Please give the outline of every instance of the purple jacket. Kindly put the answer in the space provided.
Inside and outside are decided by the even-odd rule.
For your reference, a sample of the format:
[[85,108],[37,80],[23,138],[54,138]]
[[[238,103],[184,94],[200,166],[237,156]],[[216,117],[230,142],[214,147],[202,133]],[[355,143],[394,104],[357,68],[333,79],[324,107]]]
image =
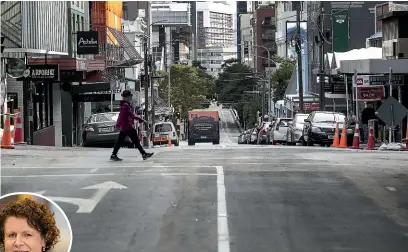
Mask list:
[[120,111],[116,124],[116,128],[119,130],[123,131],[127,131],[133,129],[134,129],[134,120],[141,122],[145,121],[144,120],[133,112],[134,110],[130,103],[127,102],[122,100],[120,103],[121,108]]

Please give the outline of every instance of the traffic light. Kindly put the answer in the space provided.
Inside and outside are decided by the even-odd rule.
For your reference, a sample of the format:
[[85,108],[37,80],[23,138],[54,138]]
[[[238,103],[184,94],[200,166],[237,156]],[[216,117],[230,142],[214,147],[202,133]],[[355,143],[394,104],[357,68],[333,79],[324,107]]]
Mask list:
[[1,36],[1,52],[2,54],[5,48],[5,46],[3,44],[5,40],[5,37],[3,36]]

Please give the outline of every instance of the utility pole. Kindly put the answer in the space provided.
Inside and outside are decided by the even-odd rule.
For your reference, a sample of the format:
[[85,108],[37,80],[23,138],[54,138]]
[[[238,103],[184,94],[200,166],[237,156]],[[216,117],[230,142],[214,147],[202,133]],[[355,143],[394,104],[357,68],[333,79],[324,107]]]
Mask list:
[[145,118],[143,118],[147,121],[146,130],[146,138],[144,138],[144,146],[147,147],[149,146],[149,139],[148,128],[149,122],[148,124],[149,104],[149,99],[148,94],[149,94],[148,90],[150,83],[149,73],[148,64],[148,39],[146,35],[144,38],[144,66],[145,76],[144,81],[145,101]]
[[295,46],[297,53],[297,63],[298,81],[299,101],[299,111],[300,113],[304,113],[303,100],[303,90],[302,61],[302,45],[300,27],[300,10],[301,8],[300,5],[296,12],[297,13],[296,18],[297,27],[296,46]]
[[151,54],[149,54],[149,83],[151,86],[151,98],[152,116],[152,127],[154,127],[155,121],[155,95],[154,84],[152,80],[153,68],[153,64],[156,64],[153,62],[153,58]]
[[319,80],[320,91],[319,94],[320,106],[320,110],[323,111],[325,110],[325,76],[324,71],[325,73],[324,58],[324,47],[325,41],[323,36],[322,35],[324,32],[324,7],[323,2],[320,2],[320,11],[318,23],[318,28],[320,24],[319,34],[320,38],[319,53],[319,67],[320,71]]

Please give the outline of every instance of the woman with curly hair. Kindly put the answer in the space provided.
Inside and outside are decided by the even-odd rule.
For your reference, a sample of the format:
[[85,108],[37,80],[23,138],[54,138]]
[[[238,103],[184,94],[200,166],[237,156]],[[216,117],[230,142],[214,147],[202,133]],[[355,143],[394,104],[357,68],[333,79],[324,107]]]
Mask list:
[[59,241],[60,235],[60,231],[57,227],[54,215],[46,204],[42,203],[27,198],[22,200],[18,200],[10,202],[0,209],[0,246],[7,252],[49,252]]

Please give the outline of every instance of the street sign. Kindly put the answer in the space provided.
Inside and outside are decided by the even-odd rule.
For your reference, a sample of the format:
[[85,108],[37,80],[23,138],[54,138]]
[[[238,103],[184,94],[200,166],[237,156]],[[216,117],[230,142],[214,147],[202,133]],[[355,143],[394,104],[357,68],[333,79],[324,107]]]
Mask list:
[[362,86],[364,85],[360,86],[354,87],[353,98],[353,100],[357,100],[355,95],[358,95],[358,101],[362,101],[366,102],[373,101],[379,101],[383,99],[385,95],[385,90],[384,86]]
[[386,99],[386,100],[380,107],[377,111],[377,114],[380,119],[388,125],[391,126],[391,125],[395,126],[399,125],[402,121],[408,114],[408,110],[400,103],[393,97],[390,97]]
[[[380,85],[389,86],[389,74],[384,74],[386,75],[370,75],[369,78],[369,85]],[[404,84],[404,75],[400,75],[394,74],[391,76],[391,80],[392,84],[394,87],[399,86],[403,86]]]

